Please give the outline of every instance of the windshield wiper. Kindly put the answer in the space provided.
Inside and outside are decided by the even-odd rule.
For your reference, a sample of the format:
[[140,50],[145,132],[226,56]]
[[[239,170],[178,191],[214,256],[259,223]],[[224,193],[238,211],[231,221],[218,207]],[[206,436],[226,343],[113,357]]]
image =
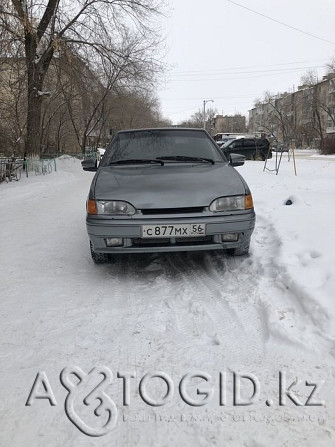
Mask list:
[[165,163],[161,160],[157,159],[118,159],[120,160],[111,161],[110,160],[109,165],[113,165],[130,164],[160,164],[162,167],[164,164]]
[[155,159],[159,160],[174,161],[178,161],[185,162],[183,161],[190,162],[204,162],[208,163],[215,164],[215,161],[213,159],[198,157],[184,156],[178,155],[176,156],[168,156],[158,157]]

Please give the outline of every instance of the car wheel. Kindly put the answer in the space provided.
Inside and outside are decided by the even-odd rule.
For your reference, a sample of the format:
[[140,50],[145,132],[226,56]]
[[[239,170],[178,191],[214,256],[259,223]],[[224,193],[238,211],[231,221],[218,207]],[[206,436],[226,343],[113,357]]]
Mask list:
[[92,260],[93,260],[95,264],[103,264],[109,261],[109,255],[104,253],[98,253],[94,251],[93,246],[91,241],[90,244],[90,249]]
[[238,248],[228,249],[227,252],[230,256],[244,256],[248,254],[249,250],[249,243],[247,246],[243,246]]
[[255,161],[264,161],[265,159],[264,155],[259,152],[258,153],[254,153],[253,157],[251,158]]

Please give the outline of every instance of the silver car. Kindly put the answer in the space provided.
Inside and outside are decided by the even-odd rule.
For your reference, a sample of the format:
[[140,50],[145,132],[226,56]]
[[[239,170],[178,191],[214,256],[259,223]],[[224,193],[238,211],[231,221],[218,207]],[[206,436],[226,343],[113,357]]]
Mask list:
[[95,263],[106,263],[112,256],[119,253],[190,251],[223,249],[234,255],[247,255],[249,248],[250,240],[255,224],[255,215],[251,193],[244,179],[233,167],[244,165],[244,156],[232,153],[227,160],[207,132],[201,129],[168,128],[139,129],[118,132],[104,154],[98,169],[94,159],[82,162],[84,170],[97,171],[92,181],[87,202],[87,215],[86,222],[92,258]]

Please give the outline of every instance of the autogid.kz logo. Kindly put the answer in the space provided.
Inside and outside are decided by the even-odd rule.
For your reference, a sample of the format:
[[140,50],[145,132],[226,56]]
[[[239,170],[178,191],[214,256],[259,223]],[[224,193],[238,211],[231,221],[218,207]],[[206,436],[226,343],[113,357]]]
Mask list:
[[[95,437],[104,435],[111,431],[117,422],[118,416],[117,408],[114,402],[106,392],[106,390],[113,381],[113,375],[111,370],[104,366],[94,368],[87,374],[80,368],[78,366],[65,368],[61,371],[60,378],[60,382],[68,392],[64,405],[65,411],[68,418],[80,431],[89,436]],[[45,372],[42,371],[37,374],[25,406],[32,406],[35,399],[48,399],[51,406],[56,406],[57,403],[49,381]],[[84,418],[86,412],[81,410],[89,407],[95,416],[95,427],[85,421]],[[83,416],[79,415],[83,412]]]
[[[217,376],[213,377],[206,372],[199,371],[183,375],[179,381],[177,388],[174,381],[167,373],[160,371],[145,374],[145,375],[136,381],[138,394],[142,402],[151,407],[162,407],[171,403],[177,394],[189,407],[204,407],[212,401],[220,407],[232,406],[237,407],[249,406],[256,403],[270,407],[274,406],[282,407],[288,404],[295,406],[324,406],[326,402],[318,399],[317,394],[324,381],[315,381],[301,380],[296,377],[291,383],[287,380],[286,372],[279,371],[275,397],[272,392],[271,398],[261,395],[261,383],[254,374],[231,373],[231,386],[227,386],[227,372],[219,372]],[[118,420],[118,408],[109,393],[109,388],[113,381],[113,373],[108,367],[104,366],[95,367],[87,373],[77,366],[64,368],[60,374],[60,383],[68,391],[64,403],[65,413],[70,421],[83,433],[89,436],[96,437],[106,435],[114,428]],[[39,371],[36,376],[25,405],[29,407],[33,405],[36,399],[43,399],[49,401],[50,406],[56,406],[57,402],[48,378],[44,371]],[[116,377],[122,381],[122,401],[119,406],[128,408],[131,404],[131,391],[137,378],[134,372],[117,372]],[[150,386],[154,378],[159,385],[159,397],[154,397]],[[307,399],[301,400],[301,395],[307,396]]]

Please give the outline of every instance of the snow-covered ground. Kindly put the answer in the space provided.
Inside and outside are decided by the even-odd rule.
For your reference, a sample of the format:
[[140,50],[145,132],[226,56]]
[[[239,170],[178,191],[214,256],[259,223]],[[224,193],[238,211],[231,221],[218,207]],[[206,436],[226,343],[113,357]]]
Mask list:
[[[0,446],[174,446],[333,446],[335,442],[335,169],[334,159],[297,155],[297,177],[285,154],[278,174],[263,170],[263,162],[248,162],[238,169],[246,179],[253,193],[257,219],[249,258],[230,258],[220,252],[211,253],[134,255],[118,258],[114,264],[95,266],[90,258],[85,227],[85,202],[92,174],[81,170],[80,163],[72,159],[59,160],[57,173],[0,185],[1,271],[1,311]],[[66,367],[79,367],[86,373],[104,365],[115,374],[108,393],[115,403],[118,416],[115,427],[104,436],[96,438],[85,435],[66,416],[64,402],[68,393],[60,381],[60,372]],[[174,383],[174,393],[165,405],[154,407],[144,402],[139,395],[139,383],[145,373],[166,373]],[[234,405],[233,374],[252,375],[258,392],[249,406]],[[206,387],[215,390],[212,399],[204,406],[190,406],[180,397],[179,384],[185,373],[207,372],[209,383],[200,378],[191,380],[186,391],[198,403],[204,398],[204,394],[197,395],[196,382],[200,392]],[[47,399],[31,399],[30,406],[25,406],[38,371],[44,371],[54,395],[53,407]],[[146,393],[161,401],[168,390],[162,379],[154,378],[149,381]],[[101,427],[100,419],[92,415],[92,406],[85,409],[82,402],[76,400],[74,410],[84,420]],[[279,405],[279,372],[286,376],[286,390],[291,384],[292,398],[304,405],[296,406],[283,391],[284,405]],[[136,373],[136,378],[130,379],[129,406],[123,406],[123,381],[116,373]],[[249,399],[253,392],[252,381],[241,378],[242,398]],[[314,388],[311,383],[317,384],[316,391],[308,403],[323,403],[322,407],[305,405]],[[34,391],[50,396],[40,383]],[[92,390],[92,382],[99,383],[93,373],[86,394]],[[69,395],[75,396],[77,378]],[[220,406],[220,371],[223,393]],[[293,204],[284,205],[289,198]]]

